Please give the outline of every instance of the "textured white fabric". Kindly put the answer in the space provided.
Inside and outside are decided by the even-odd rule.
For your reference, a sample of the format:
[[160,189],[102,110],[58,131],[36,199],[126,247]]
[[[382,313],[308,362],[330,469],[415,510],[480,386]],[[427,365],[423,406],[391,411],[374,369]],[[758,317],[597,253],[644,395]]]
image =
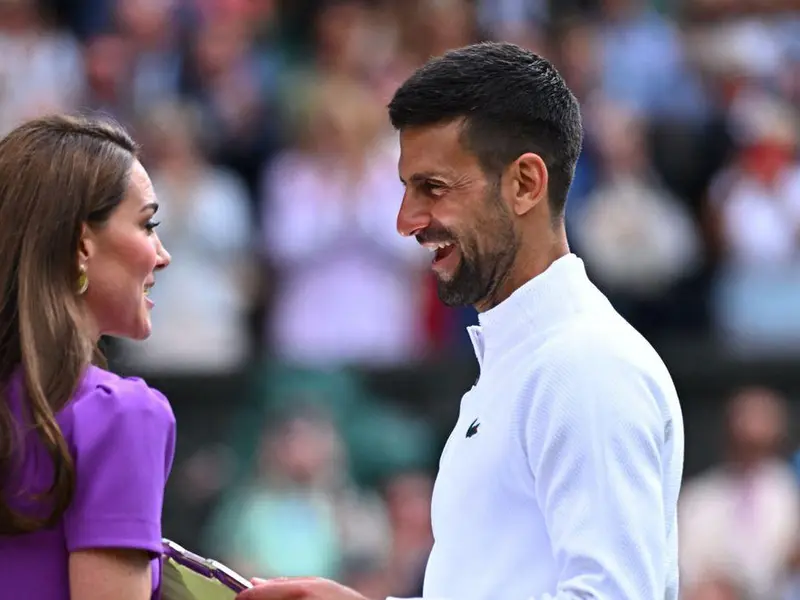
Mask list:
[[[432,519],[435,542],[425,574],[424,598],[450,600],[676,600],[678,593],[678,550],[676,508],[683,467],[684,431],[678,397],[666,368],[652,347],[618,315],[587,277],[581,259],[568,254],[495,308],[480,315],[480,325],[469,329],[481,367],[480,378],[462,400],[459,419],[443,451],[433,496]],[[471,424],[476,423],[478,431],[467,437]]]

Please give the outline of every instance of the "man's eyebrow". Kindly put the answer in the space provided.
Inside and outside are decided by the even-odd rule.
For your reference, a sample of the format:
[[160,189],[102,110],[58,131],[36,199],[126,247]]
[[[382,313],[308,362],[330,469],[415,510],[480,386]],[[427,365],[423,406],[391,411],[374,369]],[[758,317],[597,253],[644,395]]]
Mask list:
[[416,173],[410,177],[411,183],[418,184],[426,182],[432,180],[438,181],[442,183],[446,183],[446,176],[440,173],[430,171],[426,172]]

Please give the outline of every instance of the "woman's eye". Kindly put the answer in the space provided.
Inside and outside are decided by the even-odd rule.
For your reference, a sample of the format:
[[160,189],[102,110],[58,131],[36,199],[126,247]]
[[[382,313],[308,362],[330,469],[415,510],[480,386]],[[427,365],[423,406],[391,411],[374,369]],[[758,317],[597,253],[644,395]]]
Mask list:
[[145,228],[148,232],[152,232],[155,228],[159,226],[160,222],[153,221],[149,221],[145,224]]

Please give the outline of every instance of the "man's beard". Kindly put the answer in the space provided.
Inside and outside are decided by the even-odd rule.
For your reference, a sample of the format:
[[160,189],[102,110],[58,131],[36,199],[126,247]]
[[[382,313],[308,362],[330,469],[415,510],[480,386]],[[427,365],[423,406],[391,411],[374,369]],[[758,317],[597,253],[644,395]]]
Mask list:
[[[493,187],[491,192],[492,196],[486,200],[491,206],[489,215],[474,226],[475,235],[467,239],[452,238],[458,246],[460,254],[458,267],[452,277],[446,280],[437,277],[437,292],[440,300],[449,307],[483,304],[494,306],[496,302],[491,300],[508,274],[517,254],[519,243],[512,220],[501,200],[498,189]],[[481,253],[477,242],[479,235],[486,241],[490,249]]]

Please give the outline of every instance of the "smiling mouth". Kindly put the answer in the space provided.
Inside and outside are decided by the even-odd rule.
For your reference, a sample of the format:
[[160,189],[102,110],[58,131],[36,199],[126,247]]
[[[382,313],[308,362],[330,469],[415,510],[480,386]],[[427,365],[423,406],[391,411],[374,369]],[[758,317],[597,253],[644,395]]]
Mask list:
[[151,290],[155,283],[153,282],[154,283],[144,284],[143,291],[143,292],[145,296],[149,296]]
[[452,253],[456,247],[453,242],[438,242],[436,243],[424,243],[423,246],[433,253],[433,264],[440,262]]

